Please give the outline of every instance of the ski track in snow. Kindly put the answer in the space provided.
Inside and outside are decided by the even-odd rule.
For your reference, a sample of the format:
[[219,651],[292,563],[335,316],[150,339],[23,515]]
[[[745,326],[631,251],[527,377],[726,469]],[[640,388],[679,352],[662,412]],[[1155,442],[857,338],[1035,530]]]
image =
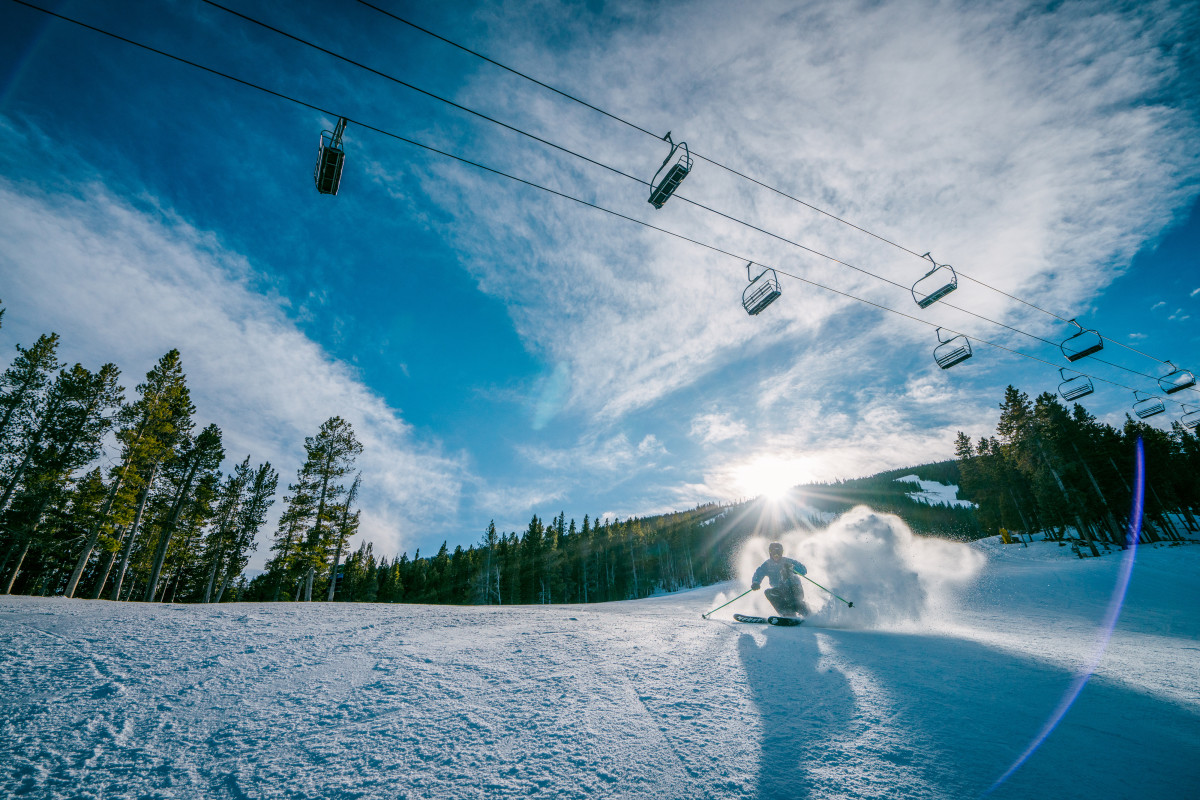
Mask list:
[[[1120,555],[1078,562],[1048,542],[1021,549],[987,540],[974,546],[990,559],[979,579],[955,596],[941,597],[921,623],[869,629],[738,625],[725,617],[701,620],[719,590],[742,591],[735,583],[639,601],[581,606],[484,607],[324,604],[157,605],[17,597],[0,598],[0,692],[5,710],[0,728],[0,789],[6,796],[46,798],[680,798],[978,798],[1027,746],[1093,649]],[[1200,547],[1142,550],[1121,621],[1096,674],[1046,744],[991,797],[1135,798],[1200,796],[1200,619]]]

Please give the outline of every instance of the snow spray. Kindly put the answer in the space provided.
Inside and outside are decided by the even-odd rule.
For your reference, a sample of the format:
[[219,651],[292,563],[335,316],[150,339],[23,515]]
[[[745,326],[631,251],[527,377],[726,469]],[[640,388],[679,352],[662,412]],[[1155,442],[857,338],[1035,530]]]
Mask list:
[[[780,536],[786,555],[804,563],[810,577],[843,597],[854,600],[852,609],[811,585],[806,586],[805,599],[814,623],[831,627],[862,628],[885,627],[918,622],[940,611],[950,600],[955,588],[974,579],[984,564],[986,557],[964,544],[916,536],[899,517],[859,506],[843,515],[820,531],[798,529]],[[751,538],[738,557],[738,578],[748,583],[754,569],[767,558],[767,539]],[[764,595],[752,595],[755,613],[774,614]]]

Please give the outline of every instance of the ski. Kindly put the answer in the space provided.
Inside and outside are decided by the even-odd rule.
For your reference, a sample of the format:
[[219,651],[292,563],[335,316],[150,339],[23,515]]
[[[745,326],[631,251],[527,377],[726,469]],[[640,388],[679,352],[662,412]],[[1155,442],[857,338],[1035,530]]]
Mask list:
[[766,617],[737,614],[732,615],[736,621],[744,623],[757,624],[769,624],[777,626],[798,626],[802,624],[803,620],[799,618],[775,616]]

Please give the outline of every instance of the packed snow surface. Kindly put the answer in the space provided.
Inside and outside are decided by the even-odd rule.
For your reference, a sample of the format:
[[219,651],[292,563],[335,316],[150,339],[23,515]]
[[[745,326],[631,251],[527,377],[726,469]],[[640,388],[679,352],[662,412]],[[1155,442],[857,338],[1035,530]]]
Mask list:
[[[1105,649],[1102,626],[1126,553],[1081,560],[1054,543],[1003,545],[993,538],[969,546],[917,539],[896,519],[857,509],[824,531],[790,536],[784,545],[809,567],[809,577],[855,603],[852,609],[806,582],[806,595],[816,613],[799,629],[735,624],[730,614],[766,610],[760,591],[704,620],[700,614],[745,590],[743,581],[644,600],[585,606],[480,607],[326,604],[155,605],[20,597],[0,598],[0,795],[44,798],[688,798],[963,798],[984,796],[1023,754],[1100,651],[1096,672],[1044,741],[989,798],[1179,798],[1200,796],[1200,547],[1139,548],[1122,613]],[[743,579],[763,557],[763,542],[751,542],[736,567]]]
[[974,503],[958,498],[959,486],[952,484],[944,484],[934,481],[920,479],[916,474],[901,477],[894,480],[898,482],[917,483],[920,489],[909,494],[913,500],[931,505],[945,505],[953,507],[973,507]]

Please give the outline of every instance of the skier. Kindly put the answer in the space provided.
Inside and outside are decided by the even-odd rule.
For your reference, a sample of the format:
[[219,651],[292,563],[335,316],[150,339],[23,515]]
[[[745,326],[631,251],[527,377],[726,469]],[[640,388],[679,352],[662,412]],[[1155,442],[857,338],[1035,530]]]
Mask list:
[[807,569],[801,562],[783,556],[783,545],[777,541],[768,545],[769,559],[757,568],[752,577],[751,590],[758,590],[764,577],[770,578],[771,587],[763,592],[781,617],[794,617],[807,615],[809,610],[803,598],[803,588],[799,576],[807,574]]

